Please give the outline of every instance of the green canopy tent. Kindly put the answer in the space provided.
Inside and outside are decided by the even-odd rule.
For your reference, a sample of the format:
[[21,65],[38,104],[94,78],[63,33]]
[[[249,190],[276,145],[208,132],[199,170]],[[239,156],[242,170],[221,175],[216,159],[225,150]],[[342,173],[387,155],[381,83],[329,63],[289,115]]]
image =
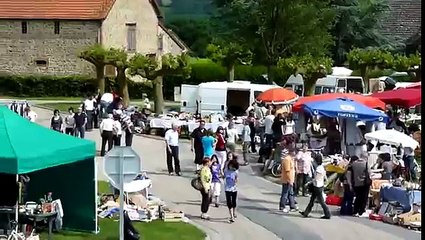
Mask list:
[[31,178],[27,186],[27,200],[37,201],[48,192],[52,192],[54,199],[61,199],[64,214],[63,223],[64,228],[86,231],[97,231],[96,204],[96,175],[95,156],[96,150],[94,142],[63,134],[49,129],[27,120],[10,110],[5,106],[0,106],[0,173],[11,175],[26,174]]

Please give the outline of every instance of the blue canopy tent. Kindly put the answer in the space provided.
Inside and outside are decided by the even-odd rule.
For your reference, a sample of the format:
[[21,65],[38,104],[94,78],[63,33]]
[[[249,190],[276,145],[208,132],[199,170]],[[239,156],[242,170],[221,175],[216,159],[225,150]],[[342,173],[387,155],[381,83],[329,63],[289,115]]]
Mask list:
[[305,103],[303,106],[304,110],[314,116],[321,115],[332,118],[351,118],[362,121],[373,121],[385,122],[389,119],[386,114],[377,110],[367,107],[367,106],[349,99],[343,98],[339,98],[339,99],[323,101],[311,102]]
[[352,152],[347,147],[347,141],[346,136],[347,128],[347,124],[353,124],[357,121],[372,122],[387,122],[388,118],[386,114],[377,110],[370,108],[365,105],[346,98],[338,98],[338,99],[305,103],[302,107],[303,107],[304,111],[308,113],[313,116],[323,116],[331,118],[337,118],[341,120],[340,124],[341,136],[341,149],[345,152]]

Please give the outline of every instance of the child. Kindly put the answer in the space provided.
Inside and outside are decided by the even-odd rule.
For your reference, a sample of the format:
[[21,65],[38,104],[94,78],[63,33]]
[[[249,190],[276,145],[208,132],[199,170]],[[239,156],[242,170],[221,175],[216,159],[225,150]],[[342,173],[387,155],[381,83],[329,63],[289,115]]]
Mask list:
[[212,165],[211,164],[212,182],[212,190],[215,207],[219,207],[219,198],[221,191],[221,181],[220,177],[222,176],[221,166],[216,155],[213,155],[211,159]]
[[225,192],[227,205],[229,210],[230,218],[229,223],[233,223],[236,217],[236,208],[237,190],[236,185],[238,181],[238,173],[239,165],[237,161],[238,160],[232,159],[234,160],[230,160],[224,172],[225,184]]

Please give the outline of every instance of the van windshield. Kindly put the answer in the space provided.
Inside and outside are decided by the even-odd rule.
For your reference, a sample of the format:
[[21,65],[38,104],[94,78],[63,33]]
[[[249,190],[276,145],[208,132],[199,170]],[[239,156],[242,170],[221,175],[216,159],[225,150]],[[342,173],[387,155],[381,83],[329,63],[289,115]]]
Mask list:
[[362,79],[356,78],[347,78],[347,92],[356,93],[364,93],[363,86],[363,84]]
[[316,86],[315,89],[314,95],[315,93],[315,95],[323,93],[322,92],[322,87],[320,86]]

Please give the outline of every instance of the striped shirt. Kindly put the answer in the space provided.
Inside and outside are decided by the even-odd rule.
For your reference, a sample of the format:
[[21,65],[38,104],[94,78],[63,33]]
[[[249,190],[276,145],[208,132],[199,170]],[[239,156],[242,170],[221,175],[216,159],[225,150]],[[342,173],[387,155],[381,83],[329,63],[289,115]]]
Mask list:
[[126,131],[128,129],[130,133],[133,133],[134,129],[134,126],[132,121],[131,120],[131,115],[127,113],[123,112],[120,116],[120,121],[122,126],[122,131]]

